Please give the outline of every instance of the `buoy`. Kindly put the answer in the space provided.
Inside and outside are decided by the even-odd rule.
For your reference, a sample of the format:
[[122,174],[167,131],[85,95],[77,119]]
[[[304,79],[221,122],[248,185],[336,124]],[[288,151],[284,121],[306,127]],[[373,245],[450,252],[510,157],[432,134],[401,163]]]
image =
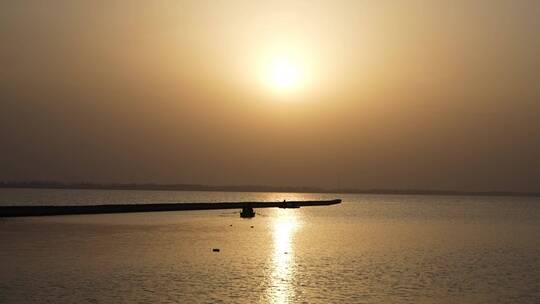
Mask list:
[[220,252],[220,249],[218,248],[213,248],[213,250],[211,251],[216,252]]

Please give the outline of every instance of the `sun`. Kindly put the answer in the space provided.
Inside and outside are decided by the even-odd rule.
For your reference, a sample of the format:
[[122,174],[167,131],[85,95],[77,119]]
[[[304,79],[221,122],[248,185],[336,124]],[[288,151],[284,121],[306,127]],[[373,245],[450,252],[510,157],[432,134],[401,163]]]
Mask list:
[[264,77],[268,86],[275,92],[280,93],[291,93],[300,90],[304,83],[305,79],[305,72],[298,60],[293,60],[293,58],[283,56],[269,61],[264,69]]
[[297,43],[291,42],[282,42],[269,45],[261,45],[260,50],[252,53],[256,56],[252,56],[253,63],[251,66],[257,67],[258,78],[252,78],[253,80],[257,79],[263,94],[271,100],[280,101],[296,101],[305,100],[308,95],[313,93],[313,89],[316,82],[314,63],[312,53]]
[[285,90],[291,90],[299,85],[299,71],[298,67],[291,63],[283,60],[274,63],[272,67],[271,76],[271,80],[274,87],[280,91]]

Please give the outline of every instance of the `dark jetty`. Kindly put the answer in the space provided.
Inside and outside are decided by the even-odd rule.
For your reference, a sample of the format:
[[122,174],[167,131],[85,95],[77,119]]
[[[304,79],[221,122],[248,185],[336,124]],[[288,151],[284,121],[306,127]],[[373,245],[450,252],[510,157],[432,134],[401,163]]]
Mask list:
[[332,205],[341,203],[341,199],[333,200],[305,201],[260,202],[230,202],[208,203],[175,203],[153,204],[125,204],[103,205],[65,206],[0,206],[0,217],[46,216],[59,215],[92,214],[119,213],[144,212],[175,211],[204,210],[231,209],[242,209],[241,217],[254,217],[253,208],[297,208],[305,206],[321,206]]

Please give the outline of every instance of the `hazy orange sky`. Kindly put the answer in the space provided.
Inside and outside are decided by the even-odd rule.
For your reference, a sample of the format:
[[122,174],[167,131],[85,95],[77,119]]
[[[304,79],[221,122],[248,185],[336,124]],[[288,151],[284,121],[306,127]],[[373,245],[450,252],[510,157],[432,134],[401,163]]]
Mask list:
[[[1,1],[0,7],[0,180],[35,180],[223,184],[227,185],[250,184],[330,187],[540,191],[540,1],[499,1],[495,0],[441,1],[58,1]],[[282,62],[295,80],[281,87],[275,75]]]

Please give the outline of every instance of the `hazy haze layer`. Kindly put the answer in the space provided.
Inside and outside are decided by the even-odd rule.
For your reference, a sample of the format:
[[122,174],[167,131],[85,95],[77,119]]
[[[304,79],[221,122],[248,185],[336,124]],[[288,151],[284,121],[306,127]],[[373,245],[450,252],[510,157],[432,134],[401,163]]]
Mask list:
[[[51,180],[70,181],[296,185],[332,187],[385,188],[441,188],[463,190],[491,190],[540,191],[540,1],[278,1],[270,3],[263,1],[60,1],[48,2],[20,0],[0,2],[0,180]],[[266,62],[283,53],[296,61],[306,74],[302,88],[288,94],[277,94],[264,82]]]

